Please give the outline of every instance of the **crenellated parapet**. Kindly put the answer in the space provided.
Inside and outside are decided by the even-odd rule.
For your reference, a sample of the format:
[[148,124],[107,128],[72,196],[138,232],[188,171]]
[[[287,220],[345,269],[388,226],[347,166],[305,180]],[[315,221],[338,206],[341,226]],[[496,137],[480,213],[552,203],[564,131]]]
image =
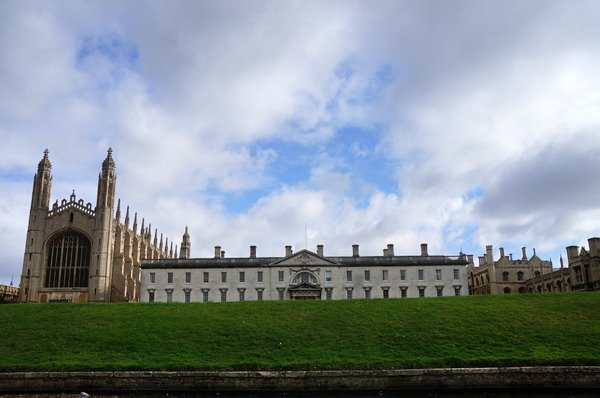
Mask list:
[[52,207],[48,212],[48,217],[52,217],[61,213],[69,211],[76,210],[82,213],[91,217],[95,217],[95,212],[90,202],[84,204],[84,200],[82,199],[77,200],[74,189],[73,192],[70,196],[69,201],[63,198],[59,205],[59,200],[54,203]]

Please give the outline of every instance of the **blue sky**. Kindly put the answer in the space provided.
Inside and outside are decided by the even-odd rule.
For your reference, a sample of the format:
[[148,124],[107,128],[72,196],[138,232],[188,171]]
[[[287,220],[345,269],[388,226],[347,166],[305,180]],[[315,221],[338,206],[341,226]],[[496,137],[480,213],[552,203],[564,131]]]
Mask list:
[[456,1],[448,4],[435,1],[289,1],[67,2],[5,1],[0,3],[0,174],[0,284],[20,277],[33,173],[46,147],[53,166],[53,200],[68,197],[72,189],[87,202],[96,200],[96,177],[109,145],[117,164],[117,197],[176,243],[188,224],[194,257],[210,256],[213,246],[220,245],[231,256],[247,256],[248,245],[258,245],[258,255],[282,255],[285,245],[304,248],[304,229],[307,225],[309,249],[324,243],[326,255],[350,255],[352,244],[361,244],[361,253],[378,254],[390,242],[399,254],[419,254],[419,243],[428,242],[431,253],[480,255],[490,243],[518,256],[523,245],[556,264],[566,245],[585,245],[587,238],[600,235],[600,187],[594,181],[594,171],[599,169],[600,137],[600,52],[600,5],[587,1]]

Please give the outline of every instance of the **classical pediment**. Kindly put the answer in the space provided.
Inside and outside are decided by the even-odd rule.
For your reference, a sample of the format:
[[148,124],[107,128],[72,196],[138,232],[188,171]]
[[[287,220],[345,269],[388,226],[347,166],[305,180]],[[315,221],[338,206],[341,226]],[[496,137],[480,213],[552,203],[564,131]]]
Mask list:
[[299,267],[326,265],[338,265],[338,264],[314,253],[305,249],[296,253],[291,256],[275,261],[270,265],[285,266],[301,266]]

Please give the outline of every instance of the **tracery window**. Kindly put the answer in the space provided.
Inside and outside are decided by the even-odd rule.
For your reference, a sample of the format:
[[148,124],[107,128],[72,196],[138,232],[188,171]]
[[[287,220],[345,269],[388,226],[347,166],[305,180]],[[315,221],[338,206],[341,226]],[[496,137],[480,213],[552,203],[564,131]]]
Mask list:
[[90,240],[82,234],[74,231],[68,231],[57,235],[48,242],[47,258],[44,287],[55,288],[88,287],[88,280],[91,246]]

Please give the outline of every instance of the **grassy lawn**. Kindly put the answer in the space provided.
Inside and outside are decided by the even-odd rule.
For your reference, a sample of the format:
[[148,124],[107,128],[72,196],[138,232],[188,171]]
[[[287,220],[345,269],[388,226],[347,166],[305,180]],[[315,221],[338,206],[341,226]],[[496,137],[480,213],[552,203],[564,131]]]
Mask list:
[[411,299],[220,303],[168,304],[151,303],[127,304],[76,304],[0,305],[0,371],[33,370],[132,370],[341,369],[384,369],[422,367],[579,364],[600,365],[600,293],[570,293]]

